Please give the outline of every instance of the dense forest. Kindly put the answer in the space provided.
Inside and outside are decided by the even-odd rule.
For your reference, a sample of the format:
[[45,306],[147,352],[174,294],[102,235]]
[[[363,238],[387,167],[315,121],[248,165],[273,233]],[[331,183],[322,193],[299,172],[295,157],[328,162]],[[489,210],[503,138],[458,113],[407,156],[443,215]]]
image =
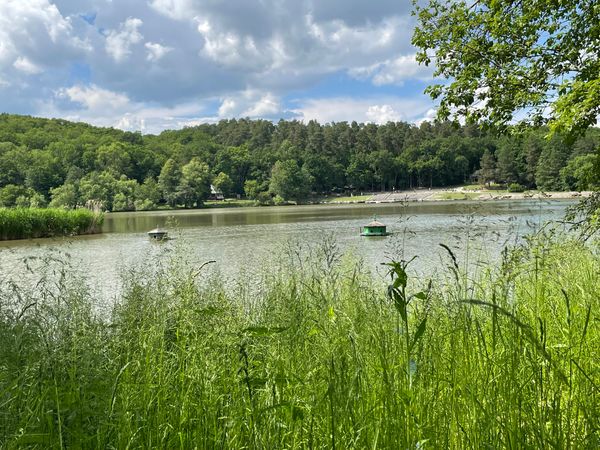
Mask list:
[[246,197],[264,203],[305,200],[311,196],[346,191],[370,191],[450,186],[476,180],[481,183],[502,183],[514,190],[534,188],[542,190],[585,190],[600,185],[600,129],[594,127],[574,142],[568,144],[558,136],[546,140],[547,129],[530,129],[500,137],[473,126],[424,122],[419,126],[401,122],[378,125],[340,122],[323,125],[316,122],[281,121],[275,124],[265,120],[234,119],[150,135],[97,127],[63,120],[0,114],[0,206],[54,206],[71,207],[90,205],[113,211],[154,209],[159,205],[198,207],[208,198],[211,184],[228,196]]

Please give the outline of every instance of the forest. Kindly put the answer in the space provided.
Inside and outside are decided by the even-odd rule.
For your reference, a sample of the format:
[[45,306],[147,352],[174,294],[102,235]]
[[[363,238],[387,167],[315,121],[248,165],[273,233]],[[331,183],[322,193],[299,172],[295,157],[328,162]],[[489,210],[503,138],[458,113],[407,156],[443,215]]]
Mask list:
[[600,184],[600,129],[592,128],[576,139],[567,141],[555,133],[550,139],[546,128],[516,128],[501,136],[482,129],[475,124],[462,126],[451,122],[413,124],[398,122],[383,125],[341,122],[326,124],[282,120],[276,123],[264,120],[233,119],[150,135],[66,121],[0,113],[0,207],[66,207],[91,206],[108,211],[149,210],[159,207],[200,207],[209,196],[211,184],[228,197],[250,198],[263,205],[289,201],[302,202],[316,196],[345,192],[376,191],[454,186],[470,182],[503,184],[513,191],[529,189],[548,191],[593,189]]

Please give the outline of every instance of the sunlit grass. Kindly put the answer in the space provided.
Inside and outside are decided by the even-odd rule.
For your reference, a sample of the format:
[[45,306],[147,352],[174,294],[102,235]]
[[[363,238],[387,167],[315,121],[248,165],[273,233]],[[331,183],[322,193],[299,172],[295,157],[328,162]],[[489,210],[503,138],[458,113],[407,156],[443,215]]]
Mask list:
[[373,196],[371,195],[357,195],[353,196],[349,196],[331,197],[327,197],[325,200],[326,203],[345,203],[360,202],[364,202],[368,200]]
[[99,232],[103,218],[102,214],[98,214],[86,209],[69,210],[49,208],[45,209],[31,208],[0,208],[0,240],[20,239],[94,233]]
[[470,200],[477,199],[483,194],[471,192],[440,192],[434,194],[431,198],[438,200]]
[[600,327],[598,285],[600,259],[593,249],[562,237],[552,242],[537,240],[505,254],[499,265],[482,267],[478,273],[467,278],[453,254],[448,254],[448,271],[430,280],[412,278],[404,263],[395,266],[390,291],[362,270],[359,262],[339,256],[332,245],[308,258],[293,252],[279,261],[279,270],[264,272],[259,293],[242,287],[251,280],[238,279],[240,288],[229,292],[199,269],[174,262],[173,267],[155,267],[155,273],[133,272],[110,318],[98,318],[93,311],[94,300],[81,282],[60,271],[56,278],[26,290],[5,283],[0,285],[0,443],[5,448],[423,448],[593,448],[599,446],[600,402]]

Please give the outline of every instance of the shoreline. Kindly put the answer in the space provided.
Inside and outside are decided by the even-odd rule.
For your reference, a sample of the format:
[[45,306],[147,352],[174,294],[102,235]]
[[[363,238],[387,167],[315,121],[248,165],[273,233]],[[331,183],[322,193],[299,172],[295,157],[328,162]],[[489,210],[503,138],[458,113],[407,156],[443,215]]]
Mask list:
[[454,188],[452,189],[436,189],[401,191],[374,193],[366,200],[363,195],[361,200],[354,201],[346,199],[339,201],[332,200],[321,203],[336,204],[349,204],[358,203],[373,204],[407,202],[434,202],[471,201],[481,201],[485,202],[499,200],[549,200],[553,199],[558,200],[576,200],[582,198],[589,197],[593,191],[584,191],[580,192],[572,191],[559,191],[551,192],[529,191],[517,193],[510,193],[506,191],[480,190],[467,190],[463,188]]
[[580,192],[570,191],[541,192],[537,191],[530,191],[519,193],[509,193],[505,191],[475,190],[466,190],[462,188],[400,191],[368,193],[351,197],[346,196],[334,197],[324,197],[311,201],[299,203],[289,202],[279,205],[260,204],[245,200],[240,201],[232,199],[222,201],[218,203],[205,204],[199,208],[160,208],[149,210],[104,212],[109,215],[134,213],[178,212],[220,209],[259,208],[267,208],[281,206],[340,205],[367,204],[378,204],[432,202],[438,203],[460,201],[486,202],[504,200],[575,200],[591,196],[592,191],[584,191]]

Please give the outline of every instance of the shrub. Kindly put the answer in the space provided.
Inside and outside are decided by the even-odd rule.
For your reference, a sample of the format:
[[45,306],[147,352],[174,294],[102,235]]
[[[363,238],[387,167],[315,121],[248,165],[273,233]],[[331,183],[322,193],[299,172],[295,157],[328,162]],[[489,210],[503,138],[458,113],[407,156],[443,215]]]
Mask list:
[[525,191],[526,190],[525,186],[522,185],[518,183],[512,183],[508,185],[508,192],[515,193],[520,193]]

